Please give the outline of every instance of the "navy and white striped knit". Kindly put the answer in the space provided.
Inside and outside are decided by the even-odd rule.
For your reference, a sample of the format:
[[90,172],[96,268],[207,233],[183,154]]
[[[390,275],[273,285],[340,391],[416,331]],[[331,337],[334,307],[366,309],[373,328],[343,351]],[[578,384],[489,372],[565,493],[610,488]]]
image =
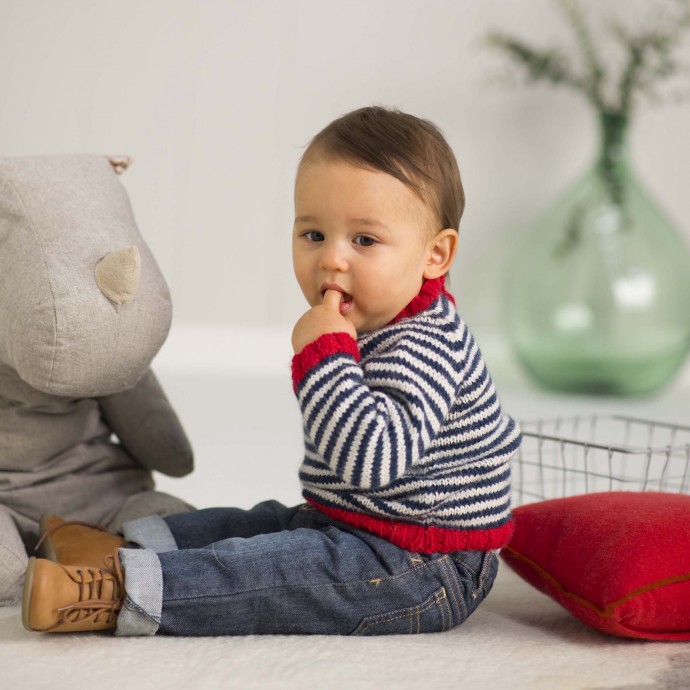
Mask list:
[[305,457],[299,472],[305,499],[332,517],[385,538],[406,549],[423,553],[496,549],[508,542],[512,529],[510,506],[510,459],[520,445],[521,435],[516,423],[502,411],[494,386],[474,339],[454,307],[454,301],[441,279],[425,282],[420,293],[392,323],[354,339],[346,333],[324,334],[293,358],[293,384],[302,411],[305,435]]

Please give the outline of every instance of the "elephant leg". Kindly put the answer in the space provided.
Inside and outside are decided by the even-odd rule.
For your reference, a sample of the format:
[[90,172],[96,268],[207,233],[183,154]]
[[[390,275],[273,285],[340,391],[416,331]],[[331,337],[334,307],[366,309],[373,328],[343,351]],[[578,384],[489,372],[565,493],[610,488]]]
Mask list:
[[0,506],[0,605],[8,605],[16,603],[21,599],[23,581],[28,563],[28,558],[25,546],[14,519],[8,510]]
[[120,532],[122,525],[126,522],[153,515],[165,516],[195,510],[195,508],[177,497],[159,491],[145,491],[128,497],[113,516],[107,522],[106,527],[112,532]]

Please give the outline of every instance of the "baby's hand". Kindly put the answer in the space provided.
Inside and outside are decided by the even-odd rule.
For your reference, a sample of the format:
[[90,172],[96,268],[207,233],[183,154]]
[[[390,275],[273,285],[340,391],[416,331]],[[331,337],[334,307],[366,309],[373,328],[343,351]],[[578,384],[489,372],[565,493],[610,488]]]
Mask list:
[[327,290],[323,298],[322,304],[314,306],[300,318],[293,329],[292,342],[293,349],[296,355],[308,344],[312,342],[322,335],[329,333],[344,332],[356,338],[356,330],[351,322],[340,314],[340,304],[342,297],[341,293],[336,290]]

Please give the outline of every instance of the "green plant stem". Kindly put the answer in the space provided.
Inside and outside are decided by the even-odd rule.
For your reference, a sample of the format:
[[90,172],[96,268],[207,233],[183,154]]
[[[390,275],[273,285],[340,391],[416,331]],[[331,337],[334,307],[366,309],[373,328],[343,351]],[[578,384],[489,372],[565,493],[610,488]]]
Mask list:
[[628,165],[627,154],[627,134],[629,126],[628,116],[616,111],[604,111],[599,113],[600,137],[600,156],[596,163],[597,172],[602,178],[612,203],[620,208],[624,213],[625,205],[624,191],[625,187],[624,176]]

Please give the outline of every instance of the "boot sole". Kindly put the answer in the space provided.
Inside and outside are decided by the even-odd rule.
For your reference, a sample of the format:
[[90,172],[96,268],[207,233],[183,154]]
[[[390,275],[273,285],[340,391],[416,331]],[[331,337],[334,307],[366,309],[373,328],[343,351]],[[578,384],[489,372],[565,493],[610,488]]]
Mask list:
[[31,597],[33,589],[34,575],[35,567],[37,558],[31,557],[28,564],[25,577],[22,600],[22,622],[25,629],[29,631],[34,631],[30,624]]
[[[45,539],[38,550],[38,556],[57,563],[58,561],[56,552],[52,540],[52,535]],[[43,515],[40,520],[39,527],[41,536],[48,531],[48,515]]]

